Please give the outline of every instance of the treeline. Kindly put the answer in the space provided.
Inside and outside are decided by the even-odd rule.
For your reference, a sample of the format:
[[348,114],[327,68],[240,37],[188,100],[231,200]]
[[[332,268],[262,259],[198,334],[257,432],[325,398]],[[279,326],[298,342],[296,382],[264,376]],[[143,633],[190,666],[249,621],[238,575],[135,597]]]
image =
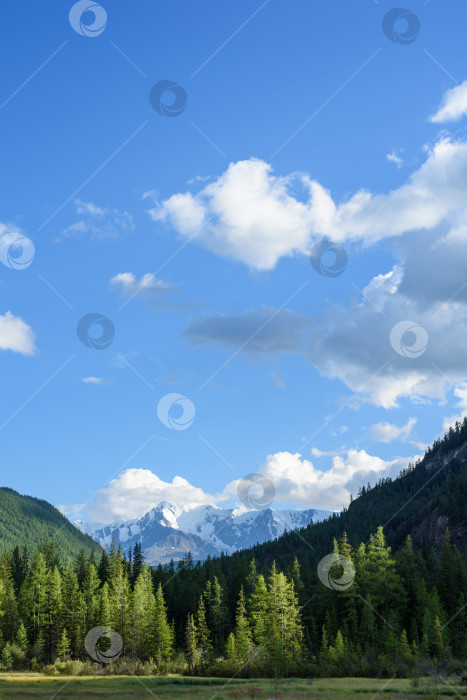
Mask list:
[[47,540],[30,560],[25,550],[4,551],[0,560],[0,664],[3,669],[45,669],[47,673],[72,672],[100,672],[99,664],[92,666],[83,643],[88,631],[103,624],[118,632],[124,643],[124,655],[104,668],[108,672],[166,673],[175,672],[204,675],[273,676],[303,675],[318,676],[386,676],[424,673],[432,668],[461,671],[467,650],[465,592],[467,569],[447,530],[440,551],[431,550],[427,555],[415,549],[409,537],[400,551],[392,554],[380,526],[367,542],[352,548],[345,533],[333,544],[333,554],[351,562],[352,577],[337,591],[344,570],[339,562],[330,569],[326,585],[318,578],[317,569],[305,569],[291,550],[288,564],[281,570],[274,564],[265,568],[252,558],[244,571],[232,569],[232,559],[224,557],[195,564],[190,554],[180,563],[150,570],[143,562],[139,545],[128,560],[114,546],[97,561],[93,552],[88,559],[84,552],[61,567],[54,544]]

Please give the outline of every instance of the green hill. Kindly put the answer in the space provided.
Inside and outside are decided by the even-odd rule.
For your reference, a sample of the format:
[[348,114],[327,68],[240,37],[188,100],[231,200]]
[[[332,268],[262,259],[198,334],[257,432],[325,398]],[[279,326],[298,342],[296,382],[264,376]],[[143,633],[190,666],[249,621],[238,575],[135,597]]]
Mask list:
[[30,552],[35,552],[47,537],[55,543],[59,557],[63,560],[70,556],[74,557],[82,548],[88,555],[93,551],[97,554],[102,553],[102,548],[87,535],[83,534],[64,517],[56,508],[46,501],[29,496],[22,495],[10,488],[0,488],[0,552],[4,549],[12,550],[16,546],[21,547],[26,546]]

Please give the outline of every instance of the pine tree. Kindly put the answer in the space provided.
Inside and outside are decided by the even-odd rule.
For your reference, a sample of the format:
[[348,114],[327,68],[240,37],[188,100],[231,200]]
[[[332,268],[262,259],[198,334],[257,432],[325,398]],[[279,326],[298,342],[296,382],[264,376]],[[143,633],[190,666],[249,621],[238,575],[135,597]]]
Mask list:
[[9,670],[12,668],[13,664],[13,659],[12,655],[8,646],[5,646],[1,654],[0,659],[0,664],[3,670]]
[[214,646],[218,653],[222,653],[224,646],[225,618],[224,591],[216,576],[214,576],[211,587],[211,594],[208,603],[210,607],[210,614]]
[[246,612],[245,599],[243,587],[241,587],[238,600],[236,612],[234,640],[235,638],[235,648],[237,657],[244,663],[248,661],[251,655],[252,637],[250,626],[247,617]]
[[1,628],[4,640],[13,641],[18,625],[18,612],[12,570],[12,561],[6,549],[0,559],[0,610]]
[[377,532],[370,537],[370,541],[367,550],[367,564],[366,566],[368,575],[367,582],[368,591],[371,596],[374,605],[376,609],[380,609],[381,613],[387,619],[390,606],[397,603],[398,598],[401,593],[400,579],[395,571],[395,562],[390,556],[391,548],[387,546],[382,527],[378,527]]
[[399,650],[402,657],[406,660],[410,660],[412,657],[412,651],[410,645],[408,641],[407,634],[405,629],[403,629],[401,635],[399,645]]
[[19,547],[15,545],[12,555],[12,573],[16,595],[18,595],[26,577],[28,572],[28,566],[27,549],[26,552],[26,558],[20,551]]
[[79,552],[77,557],[75,570],[77,575],[79,587],[82,589],[83,584],[86,574],[87,569],[87,565],[85,553],[82,547]]
[[106,626],[110,627],[112,622],[111,615],[111,611],[109,591],[109,587],[107,582],[104,582],[103,586],[99,591],[97,607],[97,618],[100,625]]
[[135,583],[133,591],[131,595],[130,612],[131,626],[131,651],[133,656],[142,659],[148,658],[151,654],[151,637],[155,602],[153,591],[153,586],[151,574],[146,564],[142,569]]
[[235,636],[233,632],[231,632],[227,639],[225,650],[225,655],[227,660],[233,663],[237,662],[237,656],[236,647]]
[[60,636],[60,629],[62,622],[62,578],[57,566],[54,566],[53,570],[48,569],[47,576],[46,603],[46,623],[44,628],[45,646],[47,654],[47,658],[51,661],[52,657]]
[[255,559],[254,558],[250,560],[246,587],[247,591],[247,595],[249,596],[253,595],[256,586],[257,578],[257,571]]
[[130,588],[126,568],[121,549],[116,553],[111,551],[110,562],[109,595],[111,619],[111,627],[120,634],[125,645],[129,629]]
[[338,630],[336,637],[334,646],[330,646],[328,650],[328,654],[332,661],[338,662],[340,658],[344,655],[345,651],[345,643],[344,638],[340,630]]
[[19,626],[15,641],[16,645],[23,651],[26,651],[28,647],[28,639],[26,629],[23,623],[21,622],[20,626]]
[[371,650],[375,655],[376,649],[376,623],[373,605],[369,596],[363,600],[363,603],[361,615],[360,634],[360,639],[361,643],[367,652]]
[[31,570],[22,588],[21,595],[21,606],[25,614],[32,640],[35,641],[39,634],[43,629],[47,620],[47,598],[46,598],[48,578],[46,565],[44,555],[40,552],[38,552],[32,565]]
[[77,656],[82,652],[85,634],[84,625],[84,613],[83,596],[79,589],[78,578],[72,563],[72,559],[68,559],[65,566],[62,579],[62,604],[63,608],[62,620],[70,639],[70,648],[72,656]]
[[110,574],[110,565],[109,558],[107,552],[103,549],[98,569],[98,575],[100,580],[102,584],[108,581]]
[[441,576],[439,593],[443,607],[449,616],[452,616],[456,611],[459,592],[461,589],[461,580],[460,563],[452,547],[450,534],[448,528],[446,528],[443,538],[441,550],[440,563]]
[[440,618],[436,615],[433,625],[433,640],[432,651],[435,656],[439,657],[444,650],[443,627]]
[[299,603],[295,591],[294,581],[293,580],[286,584],[285,595],[285,609],[284,620],[285,624],[283,630],[283,649],[287,659],[293,662],[300,660],[303,654],[303,640],[304,636]]
[[264,577],[261,573],[257,579],[254,593],[251,598],[250,603],[251,615],[253,622],[253,630],[255,642],[261,647],[265,647],[267,640],[268,601],[268,591]]
[[95,564],[91,561],[87,564],[82,587],[82,595],[84,610],[84,626],[86,630],[89,630],[101,623],[98,616],[98,601],[99,579]]
[[63,628],[60,638],[57,645],[57,653],[61,660],[68,657],[70,649],[70,640],[68,636],[66,628]]
[[197,630],[193,615],[188,614],[186,627],[185,630],[185,637],[186,653],[190,672],[196,667],[198,659],[197,638]]
[[197,643],[200,659],[203,664],[207,663],[212,647],[211,635],[206,622],[205,608],[203,596],[201,596],[199,602],[196,618],[197,639]]
[[153,615],[151,647],[155,661],[158,665],[169,659],[172,652],[173,638],[172,631],[167,619],[167,613],[161,584],[159,583],[155,598],[154,611]]
[[324,662],[328,659],[329,649],[329,640],[326,625],[322,625],[322,630],[320,650],[320,654],[319,655],[322,662]]
[[140,573],[144,563],[144,557],[142,551],[141,543],[137,542],[134,547],[133,556],[133,560],[131,570],[131,580],[133,586]]
[[302,593],[304,586],[301,576],[301,571],[299,562],[297,556],[294,556],[293,562],[290,570],[290,574],[289,578],[293,581],[295,590],[298,596]]

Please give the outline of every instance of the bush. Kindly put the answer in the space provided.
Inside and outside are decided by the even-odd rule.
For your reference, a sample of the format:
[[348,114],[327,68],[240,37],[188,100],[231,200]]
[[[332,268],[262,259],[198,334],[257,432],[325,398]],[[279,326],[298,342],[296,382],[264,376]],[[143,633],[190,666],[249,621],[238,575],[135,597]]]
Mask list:
[[67,660],[61,661],[58,657],[54,663],[46,666],[42,669],[43,673],[50,676],[72,676],[95,675],[99,672],[99,667],[97,664],[93,664],[89,662],[83,662],[79,660]]

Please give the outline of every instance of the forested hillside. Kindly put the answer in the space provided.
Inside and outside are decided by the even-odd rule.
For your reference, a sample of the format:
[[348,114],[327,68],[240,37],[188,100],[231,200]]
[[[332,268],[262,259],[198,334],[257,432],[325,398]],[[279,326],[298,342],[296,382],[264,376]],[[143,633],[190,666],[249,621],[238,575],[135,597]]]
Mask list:
[[[250,550],[195,563],[189,554],[180,563],[149,569],[143,562],[139,544],[127,560],[116,547],[99,558],[82,553],[62,566],[52,543],[47,543],[28,563],[5,551],[0,562],[0,619],[3,668],[45,667],[48,673],[91,671],[84,641],[89,630],[104,624],[121,636],[123,657],[106,666],[108,672],[166,673],[170,671],[211,675],[403,676],[463,671],[467,649],[466,567],[464,546],[466,478],[464,456],[467,427],[466,420],[428,450],[422,463],[409,466],[399,478],[362,491],[344,514]],[[454,531],[459,547],[453,543],[449,528]],[[439,527],[445,527],[440,539]]]
[[82,547],[89,554],[93,551],[98,555],[102,548],[88,536],[83,534],[75,527],[53,506],[48,502],[29,496],[24,496],[9,488],[0,488],[0,551],[6,548],[10,550],[17,546],[21,549],[26,546],[33,554],[47,537],[54,540],[58,555],[63,561],[70,556],[76,556]]

